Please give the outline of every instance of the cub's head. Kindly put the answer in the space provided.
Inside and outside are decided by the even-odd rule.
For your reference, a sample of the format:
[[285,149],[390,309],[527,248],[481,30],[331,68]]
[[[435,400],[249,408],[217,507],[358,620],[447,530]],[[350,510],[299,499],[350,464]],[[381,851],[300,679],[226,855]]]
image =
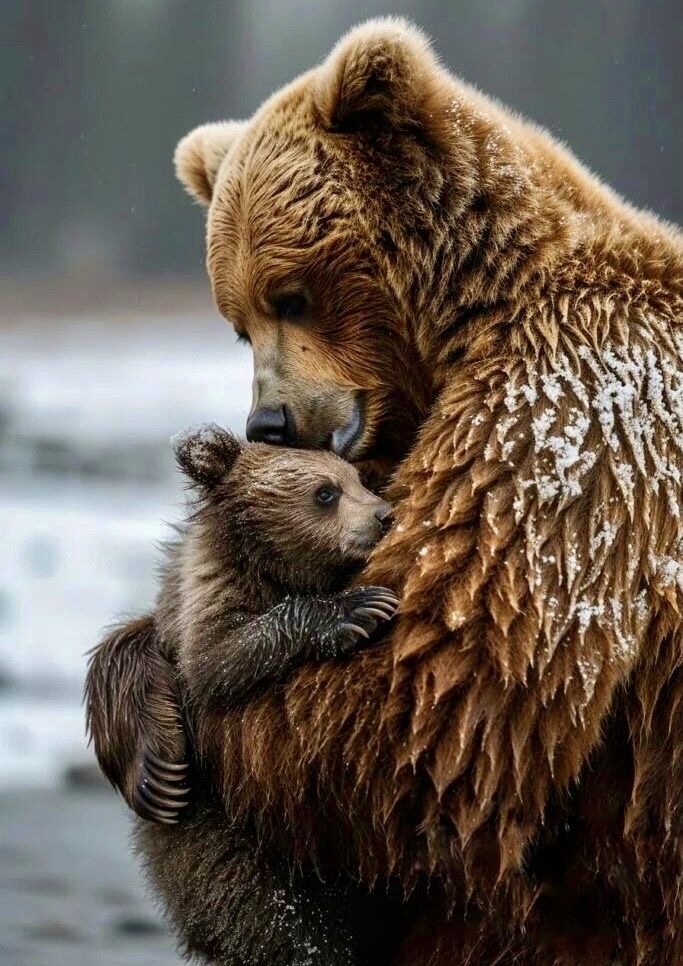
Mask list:
[[248,440],[330,450],[350,460],[402,458],[429,405],[431,384],[415,322],[425,311],[421,281],[447,271],[449,257],[440,266],[431,240],[445,197],[462,198],[472,186],[447,183],[442,161],[446,94],[442,73],[422,33],[402,20],[370,21],[343,38],[325,62],[273,96],[249,121],[203,125],[179,143],[174,160],[179,178],[193,196],[208,208],[207,263],[217,304],[241,338],[251,343],[254,366],[252,410],[247,425]]
[[329,452],[287,449],[261,444],[242,444],[234,435],[212,424],[184,434],[174,442],[178,464],[199,492],[198,514],[215,555],[241,553],[249,571],[274,577],[294,590],[321,589],[330,586],[364,562],[389,525],[391,506],[363,487],[355,467]]

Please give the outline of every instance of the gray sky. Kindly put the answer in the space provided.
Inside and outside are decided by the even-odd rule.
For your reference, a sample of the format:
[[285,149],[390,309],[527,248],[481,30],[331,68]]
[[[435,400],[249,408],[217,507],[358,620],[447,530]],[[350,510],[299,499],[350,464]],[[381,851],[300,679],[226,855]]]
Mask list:
[[175,141],[198,122],[249,115],[272,90],[324,57],[343,30],[372,14],[399,13],[410,16],[430,33],[444,62],[455,72],[552,129],[587,164],[631,200],[678,222],[683,221],[683,57],[683,20],[679,0],[442,0],[369,4],[357,0],[139,0],[4,0],[1,18],[10,43],[0,63],[0,88],[9,93],[7,122],[1,126],[0,231],[3,273],[25,276],[150,275],[199,276],[203,271],[203,218],[179,192],[169,164]]

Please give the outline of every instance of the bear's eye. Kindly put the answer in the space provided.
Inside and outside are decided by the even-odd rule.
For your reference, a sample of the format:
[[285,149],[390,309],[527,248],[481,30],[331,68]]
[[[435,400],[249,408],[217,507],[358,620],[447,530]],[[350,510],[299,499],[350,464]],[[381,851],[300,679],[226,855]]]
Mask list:
[[324,485],[319,487],[315,494],[316,500],[320,505],[328,506],[337,501],[340,495],[340,491],[335,487],[328,485]]
[[285,293],[277,297],[273,300],[273,307],[274,313],[279,320],[284,321],[290,321],[294,322],[303,320],[307,315],[309,311],[310,305],[309,299],[306,293],[302,291]]

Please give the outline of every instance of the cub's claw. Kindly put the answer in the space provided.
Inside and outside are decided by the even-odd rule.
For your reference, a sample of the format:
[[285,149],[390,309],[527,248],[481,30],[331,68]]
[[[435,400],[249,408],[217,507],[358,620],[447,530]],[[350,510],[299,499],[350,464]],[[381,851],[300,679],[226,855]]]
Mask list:
[[369,639],[380,623],[388,621],[394,616],[399,604],[399,597],[387,588],[375,586],[359,587],[346,592],[342,596],[345,613],[339,625],[338,647],[341,654],[351,653],[365,640]]
[[148,747],[144,749],[139,777],[133,796],[133,807],[137,814],[144,819],[161,824],[173,825],[178,823],[180,813],[189,803],[190,787],[188,783],[189,764],[185,762],[175,763],[166,761],[152,752]]

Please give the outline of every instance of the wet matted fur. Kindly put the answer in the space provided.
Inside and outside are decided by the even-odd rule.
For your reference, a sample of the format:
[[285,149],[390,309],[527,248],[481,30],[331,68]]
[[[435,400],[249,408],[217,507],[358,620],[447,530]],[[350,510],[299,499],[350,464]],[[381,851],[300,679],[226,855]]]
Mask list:
[[[232,434],[212,424],[177,436],[175,448],[178,461],[193,489],[188,519],[168,546],[155,613],[114,629],[92,652],[86,682],[87,724],[101,768],[143,820],[135,823],[134,843],[154,892],[187,957],[226,966],[376,966],[388,959],[392,906],[383,892],[375,896],[343,874],[320,878],[312,867],[296,868],[284,853],[262,842],[248,824],[231,820],[210,789],[220,775],[224,715],[266,689],[275,687],[300,663],[347,658],[395,613],[399,599],[384,587],[344,589],[385,531],[391,507],[361,485],[356,468],[329,452],[241,444]],[[192,734],[195,768],[190,771],[180,706]]]

